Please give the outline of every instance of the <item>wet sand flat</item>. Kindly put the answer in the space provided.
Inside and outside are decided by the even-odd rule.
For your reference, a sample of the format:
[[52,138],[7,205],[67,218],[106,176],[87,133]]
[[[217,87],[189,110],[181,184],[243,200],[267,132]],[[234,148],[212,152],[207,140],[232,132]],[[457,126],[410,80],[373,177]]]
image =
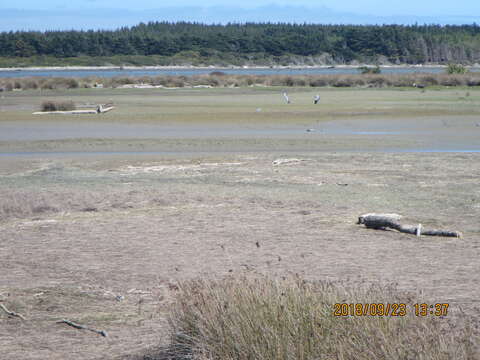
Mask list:
[[[31,152],[129,152],[233,151],[265,150],[288,151],[405,151],[480,150],[480,91],[468,89],[447,89],[422,92],[418,90],[360,89],[316,89],[300,88],[290,90],[291,104],[285,104],[281,90],[269,88],[234,89],[182,89],[174,90],[152,89],[83,89],[64,91],[31,91],[7,93],[0,101],[0,153]],[[114,102],[117,110],[101,115],[31,115],[44,100],[73,100],[77,105]],[[312,99],[317,92],[321,97],[320,105],[313,106]]]
[[[64,129],[104,129],[111,124],[113,134],[83,134],[81,138],[62,135],[50,140],[30,128],[24,138],[1,132],[0,149],[0,299],[4,305],[28,318],[25,323],[0,313],[0,349],[11,358],[32,359],[134,359],[167,342],[167,315],[177,281],[202,277],[224,277],[232,274],[259,273],[274,276],[297,274],[307,279],[339,281],[355,286],[396,283],[401,291],[413,293],[418,302],[449,303],[452,317],[463,308],[479,324],[480,247],[480,162],[478,153],[456,151],[458,147],[478,149],[476,118],[479,93],[473,90],[465,101],[465,93],[447,89],[425,94],[418,91],[334,90],[321,94],[325,107],[310,105],[310,90],[298,89],[292,93],[293,106],[283,104],[277,89],[229,89],[220,91],[129,93],[76,91],[58,94],[86,102],[113,97],[119,109],[100,118],[34,118],[29,112],[41,98],[38,93],[8,94],[4,111],[0,113],[0,132],[9,126],[55,124]],[[463,232],[463,238],[416,237],[392,231],[369,230],[355,224],[359,215],[370,212],[394,212],[404,215],[403,223]],[[64,317],[110,333],[107,339],[55,323]],[[136,123],[150,129],[173,129],[173,135],[134,132]],[[188,131],[212,128],[226,133],[202,136]],[[420,152],[435,147],[447,152]]]

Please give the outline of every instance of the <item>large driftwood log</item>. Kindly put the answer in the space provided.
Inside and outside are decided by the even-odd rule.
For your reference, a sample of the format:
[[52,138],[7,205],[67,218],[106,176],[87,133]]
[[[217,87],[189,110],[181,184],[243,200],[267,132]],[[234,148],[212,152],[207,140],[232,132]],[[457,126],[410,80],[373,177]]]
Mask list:
[[434,230],[423,230],[421,223],[417,226],[404,225],[400,224],[398,220],[402,217],[397,214],[375,214],[370,214],[361,215],[358,219],[357,224],[363,224],[368,228],[380,230],[384,230],[388,228],[396,230],[400,232],[405,233],[411,234],[419,236],[424,235],[431,236],[452,237],[456,237],[460,238],[462,235],[461,233],[456,231]]

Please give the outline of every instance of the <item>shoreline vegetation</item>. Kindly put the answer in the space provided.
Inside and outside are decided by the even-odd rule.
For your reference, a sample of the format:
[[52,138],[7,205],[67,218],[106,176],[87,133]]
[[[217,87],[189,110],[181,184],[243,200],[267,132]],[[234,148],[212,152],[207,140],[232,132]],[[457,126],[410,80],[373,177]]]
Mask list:
[[214,71],[208,74],[187,76],[177,75],[99,77],[94,76],[73,78],[57,77],[34,77],[0,78],[0,91],[43,90],[93,88],[161,88],[171,89],[180,88],[215,88],[258,87],[330,87],[343,88],[354,87],[361,88],[412,87],[422,88],[429,87],[452,87],[456,86],[473,87],[480,86],[480,72],[470,72],[463,74],[449,74],[445,73],[437,74],[420,73],[402,74],[347,74],[325,75],[235,75],[227,74],[221,71]]
[[[241,54],[230,54],[225,60],[217,57],[202,56],[197,52],[182,52],[171,56],[155,55],[124,55],[102,56],[88,56],[82,55],[78,56],[58,57],[49,55],[25,56],[0,56],[0,70],[30,69],[35,68],[46,69],[59,68],[114,69],[149,68],[153,69],[172,68],[278,68],[303,68],[356,67],[367,63],[378,64],[379,60],[353,61],[347,63],[325,58],[325,55],[315,56],[303,56],[288,54],[280,56],[270,56],[263,54],[258,54],[243,58]],[[383,66],[430,66],[447,65],[440,62],[410,63],[390,63],[384,59],[379,63]],[[480,66],[478,62],[470,62],[465,65]]]
[[149,22],[130,27],[125,27],[112,31],[103,30],[93,31],[32,31],[0,32],[0,67],[57,66],[90,66],[111,65],[124,66],[157,65],[230,66],[254,66],[297,65],[304,66],[327,65],[358,65],[364,63],[383,65],[397,64],[440,64],[457,63],[468,66],[477,63],[480,56],[480,28],[477,24],[452,26],[428,25],[345,25],[266,23],[254,23],[217,25],[183,22]]
[[393,63],[384,59],[380,62],[377,58],[370,61],[355,61],[348,62],[324,61],[323,57],[285,56],[278,58],[271,58],[267,60],[252,59],[223,61],[213,58],[199,58],[194,54],[184,54],[168,57],[152,55],[146,56],[99,56],[95,57],[85,56],[62,58],[50,56],[18,57],[0,57],[0,71],[82,70],[185,70],[208,69],[222,70],[233,69],[354,69],[361,67],[374,67],[378,66],[382,69],[394,69],[411,68],[415,69],[432,68],[446,68],[453,63],[458,63],[467,68],[474,70],[480,68],[480,61],[468,62],[452,62]]
[[[352,69],[357,70],[363,67],[373,68],[377,66],[381,69],[418,69],[433,68],[444,69],[448,68],[449,64],[439,64],[435,63],[419,64],[398,64],[382,65],[362,63],[351,65],[346,64],[330,65],[298,65],[294,64],[286,65],[217,65],[119,65],[94,65],[90,66],[74,65],[68,65],[62,66],[58,65],[34,66],[20,67],[17,62],[15,67],[0,67],[0,72],[42,71],[80,71],[84,70],[89,71],[96,70],[100,71],[117,70],[213,70],[237,70],[248,69],[252,70],[275,69],[283,70],[284,69],[293,69],[297,70],[310,69]],[[465,68],[473,70],[480,70],[480,62],[466,67]]]

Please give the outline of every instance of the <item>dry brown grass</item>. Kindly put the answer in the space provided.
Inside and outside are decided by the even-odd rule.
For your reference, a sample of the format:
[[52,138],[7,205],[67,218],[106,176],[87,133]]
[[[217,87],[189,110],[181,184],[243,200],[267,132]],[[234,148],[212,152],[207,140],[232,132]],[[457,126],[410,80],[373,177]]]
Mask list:
[[4,193],[2,197],[2,202],[0,206],[0,220],[10,219],[11,218],[22,218],[32,216],[37,216],[42,214],[59,212],[58,204],[53,204],[55,202],[39,193],[35,196],[32,196],[32,194],[16,191],[17,192]]
[[474,333],[468,325],[453,325],[444,319],[417,317],[411,312],[404,317],[370,316],[336,317],[333,313],[335,303],[412,303],[413,297],[400,293],[393,287],[372,286],[358,289],[335,285],[327,282],[308,283],[297,277],[278,279],[242,276],[227,278],[223,280],[201,280],[185,282],[180,288],[176,305],[170,320],[172,328],[172,354],[176,358],[213,359],[350,359],[354,360],[397,359],[472,359],[476,356],[473,343]]
[[75,110],[76,107],[73,101],[55,101],[47,100],[42,102],[41,107],[41,111],[46,111],[44,112],[53,111],[68,111]]
[[153,205],[162,204],[163,200],[153,196],[149,198],[145,191],[138,191],[133,194],[125,191],[113,191],[109,192],[108,196],[97,191],[84,191],[80,193],[75,191],[65,191],[58,189],[39,189],[35,191],[10,190],[0,192],[0,196],[2,200],[0,204],[0,222],[9,220],[35,218],[46,216],[53,216],[64,213],[75,212],[85,212],[89,213],[101,211],[110,211],[114,209],[130,209],[135,205],[148,203]]
[[105,87],[114,88],[129,84],[147,84],[157,86],[161,85],[168,88],[189,87],[199,85],[208,85],[214,87],[274,86],[291,87],[393,87],[411,87],[414,83],[426,86],[480,86],[480,73],[454,74],[430,74],[426,73],[410,74],[361,74],[319,75],[233,75],[214,72],[206,75],[184,76],[170,76],[164,75],[135,77],[131,76],[108,78],[89,77],[85,78],[38,78],[0,79],[0,87],[8,91],[14,90],[43,89],[60,89],[91,88],[100,83]]
[[[339,292],[340,300],[359,302],[409,301],[409,310],[417,302],[450,303],[448,317],[435,322],[445,326],[444,336],[459,339],[459,351],[470,349],[468,333],[458,316],[461,307],[478,326],[478,308],[479,202],[477,193],[480,162],[475,154],[290,154],[305,161],[273,166],[280,155],[273,154],[219,155],[169,158],[156,155],[117,155],[53,158],[2,158],[0,169],[0,205],[16,202],[23,214],[13,211],[8,218],[0,219],[0,262],[1,266],[0,299],[7,308],[25,315],[27,323],[0,313],[0,348],[7,359],[112,359],[121,360],[161,358],[161,353],[151,348],[169,344],[167,317],[174,296],[184,294],[185,284],[178,293],[175,285],[202,277],[210,286],[202,290],[206,299],[244,289],[245,297],[254,299],[240,279],[241,274],[265,273],[270,281],[295,273],[312,282],[330,280],[342,284],[308,283],[306,290],[289,284],[296,279],[276,280],[277,287],[259,294],[278,308],[280,298],[274,301],[281,288],[290,288],[287,299],[292,302],[298,294],[312,294],[304,303],[321,305],[315,296],[336,302],[335,291]],[[370,211],[401,213],[414,224],[464,231],[464,239],[421,238],[389,231],[374,231],[355,225],[358,215]],[[409,324],[406,319],[355,319],[326,317],[326,323],[333,331],[372,330],[378,324]],[[109,333],[108,338],[55,323],[62,317]],[[396,282],[400,290],[415,293],[414,299],[388,288],[367,287],[379,283]],[[34,207],[47,205],[57,209],[42,213],[32,213]],[[378,332],[368,344],[379,344],[383,332]],[[417,318],[416,325],[429,324],[433,319]],[[210,279],[221,279],[233,274],[240,276],[225,282]],[[317,295],[323,287],[333,290],[329,294]],[[342,344],[343,339],[333,339],[332,344]],[[293,304],[291,314],[300,314]],[[427,332],[418,336],[432,338]],[[87,206],[99,211],[86,211]],[[303,318],[296,316],[288,322]]]

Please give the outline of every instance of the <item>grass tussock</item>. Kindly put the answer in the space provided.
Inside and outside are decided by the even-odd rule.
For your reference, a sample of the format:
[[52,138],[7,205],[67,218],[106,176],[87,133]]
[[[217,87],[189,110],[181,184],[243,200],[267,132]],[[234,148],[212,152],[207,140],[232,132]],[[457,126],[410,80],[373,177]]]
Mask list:
[[37,194],[34,196],[31,194],[18,191],[10,191],[12,192],[2,194],[2,201],[0,204],[0,221],[12,218],[23,218],[33,216],[37,216],[54,213],[60,211],[58,204],[49,197],[44,194]]
[[76,79],[72,78],[38,78],[0,79],[0,88],[6,91],[25,90],[95,88],[100,84],[104,87],[109,88],[126,87],[139,84],[172,88],[192,87],[197,86],[226,87],[269,86],[294,87],[369,87],[373,88],[386,87],[411,87],[415,84],[420,84],[424,86],[480,86],[480,73],[450,74],[429,74],[425,73],[411,74],[380,74],[376,73],[356,74],[322,75],[232,75],[221,72],[213,72],[209,74],[189,76],[166,76],[168,75],[133,77],[129,76],[108,78],[90,77]]
[[69,111],[77,109],[73,101],[54,101],[48,100],[41,103],[41,111],[47,112],[50,111]]
[[335,317],[333,313],[335,303],[415,303],[411,297],[400,295],[394,288],[378,286],[355,290],[326,283],[309,283],[295,277],[278,280],[261,277],[234,277],[223,280],[206,280],[192,281],[181,284],[170,320],[172,332],[172,343],[167,358],[180,359],[256,359],[260,360],[289,359],[353,359],[357,360],[412,359],[434,360],[449,359],[473,359],[477,350],[473,342],[474,334],[468,326],[453,324],[444,319],[416,317],[411,310],[405,317],[375,317],[369,316],[347,317]]
[[[0,189],[0,222],[17,219],[28,220],[39,218],[47,218],[61,214],[80,212],[81,213],[93,213],[101,211],[110,211],[130,209],[140,206],[160,207],[169,205],[170,201],[165,196],[154,191],[141,191],[131,192],[127,190],[115,190],[103,188],[99,190],[94,189],[87,191],[76,189],[61,190],[57,188],[49,189],[38,189],[20,190],[13,188]],[[30,174],[40,181],[48,181],[53,178],[60,178],[65,175],[63,167],[55,165],[44,169],[36,171]],[[172,197],[171,201],[177,201],[176,197]]]

